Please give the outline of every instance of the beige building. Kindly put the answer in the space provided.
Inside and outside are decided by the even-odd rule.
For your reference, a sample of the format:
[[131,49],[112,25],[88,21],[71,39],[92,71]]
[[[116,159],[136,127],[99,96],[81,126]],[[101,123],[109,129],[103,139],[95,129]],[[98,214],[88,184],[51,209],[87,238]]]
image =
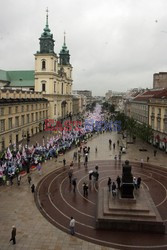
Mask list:
[[44,129],[44,120],[48,118],[48,101],[43,98],[42,94],[37,92],[29,91],[14,90],[5,88],[1,88],[0,91],[0,151],[4,150],[7,147],[11,144],[17,144],[25,138],[27,137],[27,132],[31,136]]
[[153,144],[157,146],[162,149],[166,150],[167,152],[167,88],[160,93],[155,96],[155,97],[150,99],[149,102],[149,124],[152,128],[154,131],[154,133]]
[[40,50],[35,55],[35,91],[42,91],[44,97],[48,99],[49,103],[49,118],[53,119],[57,119],[66,117],[69,113],[73,113],[72,106],[73,108],[72,99],[72,82],[73,84],[72,75],[72,67],[70,63],[70,58],[69,51],[66,46],[65,35],[64,38],[64,43],[62,49],[59,54],[59,58],[54,51],[54,42],[53,36],[50,31],[48,24],[48,13],[46,19],[46,25],[42,34],[40,38],[39,37],[40,43]]

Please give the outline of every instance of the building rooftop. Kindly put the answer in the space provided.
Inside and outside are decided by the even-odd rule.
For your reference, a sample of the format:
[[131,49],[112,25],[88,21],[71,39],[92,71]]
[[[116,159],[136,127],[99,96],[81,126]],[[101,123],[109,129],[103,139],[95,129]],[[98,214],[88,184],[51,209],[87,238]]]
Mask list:
[[32,70],[24,70],[12,71],[8,71],[0,70],[0,81],[6,82],[7,86],[14,87],[34,87],[34,71]]

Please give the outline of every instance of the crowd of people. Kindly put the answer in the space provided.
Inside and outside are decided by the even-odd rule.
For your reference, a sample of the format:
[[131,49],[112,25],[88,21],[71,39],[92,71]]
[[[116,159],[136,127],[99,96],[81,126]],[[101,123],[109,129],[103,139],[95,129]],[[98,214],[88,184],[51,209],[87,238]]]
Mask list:
[[[58,159],[56,158],[60,155],[65,154],[65,152],[73,147],[80,147],[82,143],[86,142],[90,138],[92,137],[94,133],[98,132],[88,125],[88,127],[84,121],[77,130],[75,126],[70,131],[65,127],[62,132],[58,131],[56,135],[49,138],[43,138],[43,142],[41,146],[37,141],[35,145],[30,146],[26,145],[24,146],[19,144],[18,148],[14,144],[6,150],[0,159],[0,184],[5,184],[7,181],[13,184],[13,178],[16,177],[17,179],[18,185],[20,185],[20,174],[25,170],[28,174],[32,166],[37,168],[40,174],[41,170],[41,164],[45,161],[54,158]],[[102,119],[101,111],[101,107],[98,105],[93,113],[86,112],[85,117],[85,121],[93,118],[98,120]],[[87,153],[85,153],[85,165],[87,165],[88,157]],[[80,157],[78,157],[78,161],[80,162]]]

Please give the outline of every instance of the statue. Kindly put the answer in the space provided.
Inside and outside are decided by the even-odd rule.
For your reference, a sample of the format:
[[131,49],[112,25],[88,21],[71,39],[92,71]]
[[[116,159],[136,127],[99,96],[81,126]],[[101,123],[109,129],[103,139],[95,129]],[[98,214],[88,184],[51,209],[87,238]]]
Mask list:
[[131,172],[131,166],[129,165],[129,161],[127,160],[126,159],[125,164],[123,164],[122,178],[121,193],[121,198],[134,198],[133,192],[134,188],[133,180],[133,176]]

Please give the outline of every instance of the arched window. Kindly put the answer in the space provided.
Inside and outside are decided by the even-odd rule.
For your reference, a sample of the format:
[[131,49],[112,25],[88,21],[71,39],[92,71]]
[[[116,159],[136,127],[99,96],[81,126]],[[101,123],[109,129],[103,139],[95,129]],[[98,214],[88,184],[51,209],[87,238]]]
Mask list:
[[56,105],[54,105],[54,115],[56,115]]
[[56,61],[54,61],[54,70],[56,73]]
[[63,93],[63,82],[62,84],[62,95]]
[[46,68],[46,61],[44,60],[42,60],[42,70],[45,70]]

